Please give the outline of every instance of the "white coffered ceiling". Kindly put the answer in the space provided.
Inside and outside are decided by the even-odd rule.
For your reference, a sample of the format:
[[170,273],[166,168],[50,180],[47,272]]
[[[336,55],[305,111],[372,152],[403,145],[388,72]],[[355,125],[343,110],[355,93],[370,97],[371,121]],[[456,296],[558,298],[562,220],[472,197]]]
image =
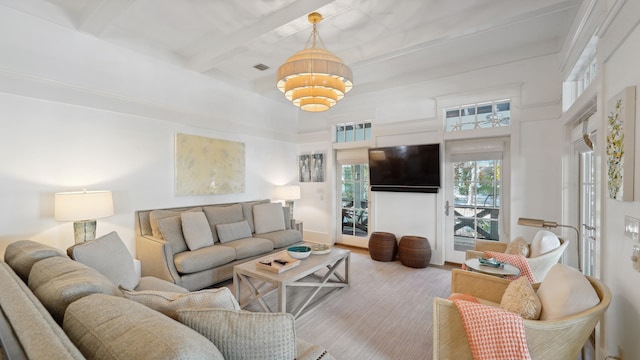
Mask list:
[[[285,102],[275,87],[275,74],[278,68],[289,56],[303,48],[311,30],[306,14],[319,11],[325,18],[317,27],[326,47],[344,60],[353,69],[355,89],[364,92],[422,77],[434,77],[456,64],[471,66],[475,63],[499,62],[518,53],[534,56],[539,52],[558,51],[579,5],[579,0],[334,0],[15,0],[0,0],[1,4],[150,56],[156,57]],[[271,68],[265,71],[255,69],[255,64],[265,64]]]

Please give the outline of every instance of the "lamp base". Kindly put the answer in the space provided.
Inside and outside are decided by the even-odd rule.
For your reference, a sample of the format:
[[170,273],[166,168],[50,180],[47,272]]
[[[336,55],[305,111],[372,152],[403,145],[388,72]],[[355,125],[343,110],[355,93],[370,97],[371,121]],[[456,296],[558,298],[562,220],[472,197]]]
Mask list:
[[290,216],[289,221],[292,227],[295,226],[294,213],[293,215],[294,201],[292,200],[286,200],[285,202],[285,206],[289,207],[289,212]]
[[76,244],[95,239],[96,231],[96,220],[85,220],[81,221],[74,221],[74,239]]

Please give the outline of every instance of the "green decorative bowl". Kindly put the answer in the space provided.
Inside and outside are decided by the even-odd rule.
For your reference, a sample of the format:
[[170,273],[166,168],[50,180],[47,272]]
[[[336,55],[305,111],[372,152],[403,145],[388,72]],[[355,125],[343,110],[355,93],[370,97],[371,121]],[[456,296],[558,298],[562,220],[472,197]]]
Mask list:
[[288,255],[295,259],[304,259],[308,257],[311,253],[312,249],[308,246],[294,246],[287,248]]

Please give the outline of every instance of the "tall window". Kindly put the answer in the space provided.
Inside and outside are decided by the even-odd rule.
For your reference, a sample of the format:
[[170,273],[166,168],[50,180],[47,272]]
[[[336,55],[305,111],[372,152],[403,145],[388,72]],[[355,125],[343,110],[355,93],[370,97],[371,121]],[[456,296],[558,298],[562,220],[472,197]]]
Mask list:
[[459,251],[463,251],[468,248],[473,246],[473,240],[478,239],[499,241],[500,187],[501,160],[476,160],[452,163],[454,174],[454,248]]
[[369,177],[368,164],[357,164],[353,165],[341,165],[341,202],[342,222],[341,226],[343,235],[348,235],[360,237],[368,237],[368,203]]
[[459,106],[448,108],[444,110],[445,116],[445,131],[449,132],[470,130],[484,128],[504,127],[510,125],[510,99],[506,99],[496,101]]

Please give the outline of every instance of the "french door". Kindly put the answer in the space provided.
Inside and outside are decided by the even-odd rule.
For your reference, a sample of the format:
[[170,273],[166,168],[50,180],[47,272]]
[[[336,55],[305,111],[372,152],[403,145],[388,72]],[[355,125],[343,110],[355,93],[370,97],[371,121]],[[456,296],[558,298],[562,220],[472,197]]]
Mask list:
[[340,182],[340,236],[338,238],[338,242],[349,245],[361,247],[368,247],[369,201],[369,178],[368,164],[349,164],[347,165],[339,165],[341,171]]
[[462,263],[465,258],[465,251],[473,248],[475,239],[499,241],[504,230],[503,204],[504,183],[503,174],[508,174],[503,157],[504,140],[497,139],[489,141],[483,140],[473,141],[451,142],[447,143],[445,174],[446,179],[445,216],[445,260],[449,262]]

